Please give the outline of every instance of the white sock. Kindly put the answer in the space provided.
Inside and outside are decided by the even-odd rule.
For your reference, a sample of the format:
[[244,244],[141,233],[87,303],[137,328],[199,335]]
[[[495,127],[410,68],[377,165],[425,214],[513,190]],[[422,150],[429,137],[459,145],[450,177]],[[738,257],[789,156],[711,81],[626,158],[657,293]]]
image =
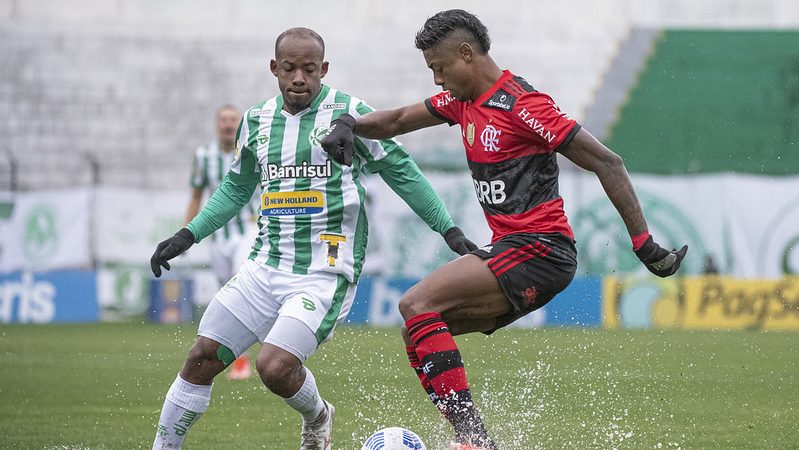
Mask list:
[[324,409],[324,405],[321,396],[318,391],[314,377],[310,370],[306,367],[305,369],[306,377],[304,382],[299,391],[289,398],[284,399],[289,406],[297,411],[302,415],[305,422],[310,422],[317,418]]
[[207,409],[209,405],[212,385],[195,385],[184,380],[178,375],[168,391],[163,405],[156,435],[153,445],[153,449],[180,449],[190,427],[199,420],[201,416]]

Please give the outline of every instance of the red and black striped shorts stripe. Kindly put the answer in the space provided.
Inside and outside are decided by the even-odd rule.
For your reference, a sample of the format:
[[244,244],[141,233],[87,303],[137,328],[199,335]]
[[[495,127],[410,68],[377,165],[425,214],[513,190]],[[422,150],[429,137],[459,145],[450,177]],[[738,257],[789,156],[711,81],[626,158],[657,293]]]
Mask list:
[[505,236],[496,242],[471,252],[487,261],[487,265],[497,278],[504,293],[514,307],[514,311],[507,317],[499,321],[499,326],[504,326],[521,317],[543,306],[570,283],[576,270],[576,251],[573,239],[560,233],[544,234],[519,233]]

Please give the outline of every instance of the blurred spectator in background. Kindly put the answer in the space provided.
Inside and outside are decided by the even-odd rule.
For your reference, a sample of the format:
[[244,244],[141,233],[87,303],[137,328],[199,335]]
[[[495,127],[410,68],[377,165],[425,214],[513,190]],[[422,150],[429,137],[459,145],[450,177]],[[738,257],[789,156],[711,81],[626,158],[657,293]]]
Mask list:
[[[191,179],[192,194],[187,209],[184,225],[189,223],[199,212],[205,192],[209,195],[214,192],[223,180],[235,156],[235,143],[237,130],[241,119],[241,112],[233,105],[223,105],[216,112],[216,139],[201,146],[195,151]],[[253,233],[248,233],[257,214],[253,201],[249,206],[242,209],[240,213],[211,236],[210,252],[212,269],[217,279],[220,288],[237,272],[249,252]],[[237,358],[228,374],[229,379],[245,379],[253,375],[249,359],[246,353]]]

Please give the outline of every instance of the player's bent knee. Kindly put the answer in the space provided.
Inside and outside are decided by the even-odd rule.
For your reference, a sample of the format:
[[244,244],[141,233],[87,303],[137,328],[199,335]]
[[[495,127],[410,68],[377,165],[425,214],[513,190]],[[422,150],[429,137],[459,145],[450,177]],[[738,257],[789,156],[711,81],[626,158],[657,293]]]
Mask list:
[[400,313],[405,320],[407,320],[419,314],[427,312],[435,311],[434,305],[432,304],[431,299],[423,294],[423,289],[419,288],[417,284],[410,288],[403,296],[400,301],[398,306]]
[[301,364],[298,360],[292,361],[287,358],[274,357],[270,358],[266,357],[261,357],[260,355],[256,362],[256,368],[265,386],[274,393],[280,394],[286,390],[287,385],[291,384],[292,379],[299,371]]
[[229,352],[230,350],[213,340],[201,338],[190,349],[185,363],[181,373],[185,380],[191,383],[198,384],[209,384],[217,374],[223,370],[226,366],[217,355],[219,348],[223,347]]
[[187,359],[193,364],[201,364],[205,361],[217,359],[216,353],[217,349],[217,346],[222,347],[222,346],[214,341],[207,339],[199,339],[191,348]]

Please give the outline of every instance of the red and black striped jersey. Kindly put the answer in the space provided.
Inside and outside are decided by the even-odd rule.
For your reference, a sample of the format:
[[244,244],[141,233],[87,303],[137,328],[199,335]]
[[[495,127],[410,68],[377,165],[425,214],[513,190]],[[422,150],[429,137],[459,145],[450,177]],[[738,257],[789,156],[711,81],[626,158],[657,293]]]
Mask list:
[[561,112],[549,95],[537,91],[522,78],[506,70],[493,86],[474,101],[462,102],[454,99],[447,90],[424,101],[430,113],[452,125],[461,124],[463,142],[477,195],[493,234],[492,242],[506,235],[517,233],[561,233],[573,238],[573,234],[563,209],[563,201],[558,192],[558,167],[555,152],[567,145],[581,127],[574,119]]

